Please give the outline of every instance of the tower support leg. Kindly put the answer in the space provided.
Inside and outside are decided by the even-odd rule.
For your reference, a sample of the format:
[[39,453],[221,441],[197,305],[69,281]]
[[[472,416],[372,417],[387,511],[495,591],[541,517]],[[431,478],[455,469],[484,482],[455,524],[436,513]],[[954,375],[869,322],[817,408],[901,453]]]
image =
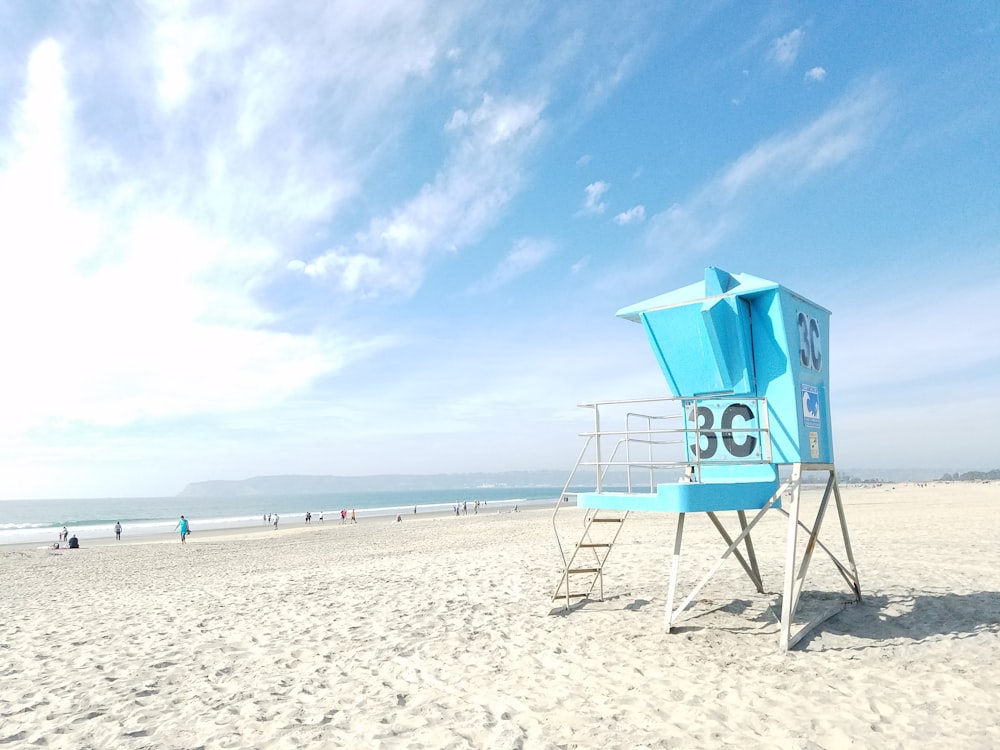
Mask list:
[[671,631],[673,619],[673,606],[680,560],[685,513],[679,513],[678,518],[674,546],[671,565],[671,570],[667,598],[665,617],[665,629],[668,633]]
[[[849,605],[859,603],[861,598],[860,586],[835,469],[832,465],[808,468],[813,470],[822,469],[830,473],[812,528],[806,528],[799,519],[800,505],[802,464],[793,464],[792,477],[789,488],[792,495],[791,507],[783,509],[788,517],[787,544],[782,606],[780,644],[781,650],[789,650],[814,628]],[[803,625],[793,634],[792,629],[793,622],[800,600],[803,585],[814,552],[817,546],[827,553],[848,585],[853,595],[852,599],[829,608]],[[819,542],[818,538],[829,502],[832,497],[837,508],[844,548],[848,559],[846,565],[837,559],[829,549]],[[809,532],[809,537],[802,557],[796,569],[797,553],[797,532],[800,525]]]
[[[679,514],[674,543],[665,617],[665,630],[669,633],[697,595],[730,555],[735,555],[759,591],[763,590],[762,582],[749,533],[769,509],[775,507],[787,516],[785,568],[781,610],[779,643],[782,650],[789,650],[814,628],[849,605],[861,601],[860,585],[834,465],[791,464],[791,476],[748,522],[744,512],[739,512],[741,533],[732,539],[713,512],[708,515],[727,544],[727,548],[682,602],[675,608],[685,514]],[[827,609],[792,633],[793,623],[812,558],[817,547],[827,554],[850,589],[852,598]],[[808,526],[800,520],[802,475],[804,471],[828,471],[829,478],[812,526]],[[818,539],[831,499],[836,506],[847,560],[843,563]],[[798,532],[800,527],[809,535],[801,559],[797,552]],[[738,549],[741,544],[746,544],[747,559],[743,558]],[[790,499],[783,508],[778,501],[786,494]]]

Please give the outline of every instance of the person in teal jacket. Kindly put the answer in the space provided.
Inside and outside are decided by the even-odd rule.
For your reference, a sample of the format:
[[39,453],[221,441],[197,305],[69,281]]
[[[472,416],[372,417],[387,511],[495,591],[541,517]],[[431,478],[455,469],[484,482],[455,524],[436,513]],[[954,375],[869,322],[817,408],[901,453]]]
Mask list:
[[188,520],[182,515],[179,522],[175,527],[175,530],[179,530],[181,543],[186,543],[186,537],[190,532]]

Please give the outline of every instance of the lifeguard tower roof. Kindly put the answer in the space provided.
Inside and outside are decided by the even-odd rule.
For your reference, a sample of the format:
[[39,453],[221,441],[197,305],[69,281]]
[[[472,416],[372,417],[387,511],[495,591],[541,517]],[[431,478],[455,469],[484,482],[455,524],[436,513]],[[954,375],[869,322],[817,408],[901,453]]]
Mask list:
[[[671,392],[676,398],[703,399],[713,396],[729,400],[718,402],[717,424],[733,399],[765,399],[771,428],[773,464],[802,462],[833,463],[832,438],[829,403],[829,311],[777,283],[745,273],[732,274],[716,267],[707,267],[703,280],[618,310],[617,316],[640,323]],[[743,400],[757,418],[757,408]]]
[[709,267],[703,280],[634,304],[621,309],[616,313],[617,317],[641,323],[641,314],[699,301],[704,301],[723,296],[751,297],[764,292],[781,289],[796,298],[808,303],[812,306],[829,314],[828,310],[775,282],[745,273],[732,274],[719,268]]

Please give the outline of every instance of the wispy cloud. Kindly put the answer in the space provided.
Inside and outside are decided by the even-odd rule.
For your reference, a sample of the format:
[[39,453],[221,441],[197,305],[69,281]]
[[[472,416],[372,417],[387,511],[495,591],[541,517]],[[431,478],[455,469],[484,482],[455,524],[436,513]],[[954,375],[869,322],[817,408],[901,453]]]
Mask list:
[[503,257],[489,277],[469,287],[468,293],[475,294],[490,292],[513,281],[537,267],[553,254],[555,247],[551,241],[545,239],[531,238],[522,238],[516,242],[515,246]]
[[[546,135],[552,92],[559,92],[561,107],[579,110],[559,84],[579,70],[573,62],[589,52],[583,32],[598,38],[607,26],[585,12],[577,23],[551,28],[551,41],[532,63],[507,59],[506,44],[534,26],[536,9],[492,11],[482,4],[345,1],[335,5],[309,0],[290,6],[254,0],[221,12],[192,4],[153,0],[96,44],[85,32],[51,39],[4,50],[3,128],[0,132],[0,231],[5,251],[0,279],[0,327],[11,362],[2,373],[0,437],[55,430],[68,436],[77,424],[120,426],[152,421],[268,413],[399,341],[391,334],[373,335],[339,313],[360,297],[413,293],[431,263],[473,244],[497,223],[530,181],[533,158]],[[542,240],[525,240],[500,261],[489,284],[506,284],[544,261],[552,249]],[[607,94],[627,70],[613,42],[589,59],[590,79]],[[289,320],[277,297],[323,296],[324,305]],[[436,119],[440,126],[427,147],[405,154],[401,145]],[[595,84],[576,88],[577,99],[590,97]],[[10,94],[19,75],[23,92]]]
[[871,79],[856,87],[817,118],[798,130],[781,134],[758,144],[738,158],[685,202],[674,204],[651,219],[650,239],[657,245],[688,253],[702,252],[715,246],[739,223],[744,201],[768,191],[791,189],[823,171],[837,166],[868,147],[879,131],[886,115],[886,91],[879,79]]
[[805,74],[805,81],[820,82],[824,81],[827,75],[827,71],[821,67],[817,66],[809,69]]
[[797,28],[772,41],[768,53],[768,60],[782,68],[788,68],[793,65],[798,56],[805,34],[801,28]]
[[585,214],[600,214],[604,212],[606,208],[606,204],[602,201],[602,197],[610,189],[611,185],[603,181],[596,181],[586,186],[584,190],[585,194],[583,205],[581,210]]
[[315,277],[328,277],[344,290],[374,296],[387,291],[412,293],[422,280],[426,265],[434,255],[452,251],[476,240],[491,226],[524,183],[526,160],[544,128],[542,117],[544,105],[541,101],[512,99],[498,100],[487,95],[476,109],[455,111],[445,129],[454,138],[447,166],[411,200],[391,214],[373,219],[368,229],[356,236],[352,244],[331,249],[313,260],[292,265]]
[[614,222],[621,226],[637,223],[640,223],[645,220],[645,209],[643,205],[637,205],[625,211],[618,214],[614,217]]
[[[227,413],[278,402],[355,357],[384,345],[385,340],[356,344],[333,332],[302,336],[272,329],[273,315],[254,300],[253,289],[280,259],[279,250],[261,234],[262,226],[228,232],[236,218],[222,207],[225,199],[206,192],[191,193],[186,182],[162,193],[159,173],[146,183],[126,170],[100,142],[94,143],[77,131],[77,103],[68,88],[64,47],[49,39],[36,46],[26,66],[24,93],[15,106],[9,135],[0,145],[0,220],[8,253],[0,280],[0,320],[9,351],[17,351],[20,367],[4,369],[0,406],[5,415],[0,434],[84,423],[114,427],[157,418],[179,419],[195,413]],[[95,203],[85,186],[99,185],[102,201]],[[279,209],[285,196],[277,189],[271,197]],[[45,391],[44,400],[18,396]],[[200,203],[202,211],[187,213],[190,206]]]
[[797,131],[781,135],[763,142],[736,160],[706,191],[732,197],[763,181],[772,181],[781,184],[794,184],[810,177],[815,173],[840,163],[867,146],[882,119],[881,107],[886,99],[885,91],[877,79],[864,83],[844,97],[815,120]]

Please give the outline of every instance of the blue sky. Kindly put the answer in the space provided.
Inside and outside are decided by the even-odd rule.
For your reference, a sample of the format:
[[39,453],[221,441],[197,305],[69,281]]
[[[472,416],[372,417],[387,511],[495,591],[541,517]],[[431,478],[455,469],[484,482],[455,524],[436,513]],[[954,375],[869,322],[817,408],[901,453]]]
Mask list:
[[775,280],[831,310],[832,415],[839,467],[1000,467],[1000,47],[1000,7],[992,3],[584,3],[392,2],[15,2],[0,5],[0,329],[0,498],[170,495],[191,481],[273,474],[435,473],[572,467],[589,421],[580,401],[669,395],[640,327],[614,317],[619,308],[696,281],[710,265]]

